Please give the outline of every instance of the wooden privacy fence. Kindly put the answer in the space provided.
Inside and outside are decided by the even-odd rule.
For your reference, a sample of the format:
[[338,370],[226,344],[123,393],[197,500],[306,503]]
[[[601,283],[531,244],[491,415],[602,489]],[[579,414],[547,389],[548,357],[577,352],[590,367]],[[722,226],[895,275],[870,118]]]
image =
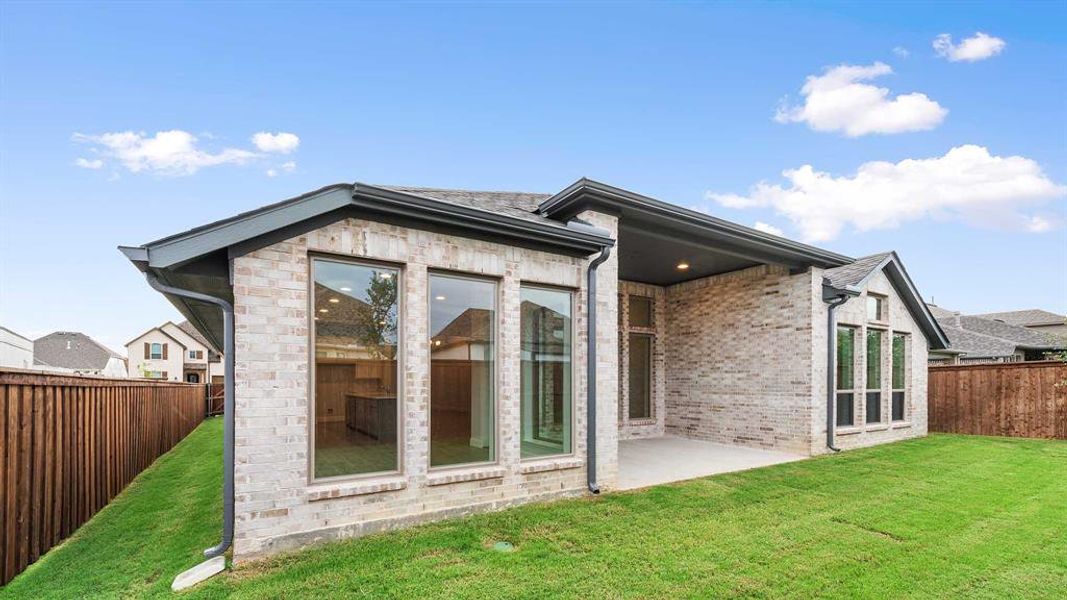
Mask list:
[[936,366],[929,367],[928,392],[929,431],[982,435],[1059,439],[1067,439],[1067,364],[1057,361]]
[[139,473],[193,430],[205,417],[205,389],[204,385],[86,377],[0,369],[0,584],[6,583],[105,506]]

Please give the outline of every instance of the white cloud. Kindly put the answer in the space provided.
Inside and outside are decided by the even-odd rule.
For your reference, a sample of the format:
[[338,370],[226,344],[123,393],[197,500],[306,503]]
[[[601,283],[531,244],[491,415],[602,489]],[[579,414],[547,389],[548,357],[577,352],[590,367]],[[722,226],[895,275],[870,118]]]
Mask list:
[[202,168],[227,164],[243,164],[258,156],[255,152],[234,148],[225,148],[213,153],[198,147],[198,138],[189,132],[178,130],[161,131],[150,137],[143,132],[124,131],[97,135],[74,134],[73,139],[78,142],[95,144],[102,156],[114,159],[131,172],[151,171],[169,175],[191,175]]
[[277,167],[272,167],[266,170],[265,173],[268,177],[274,178],[280,174],[279,169],[287,173],[291,173],[295,171],[297,164],[295,161],[288,161]]
[[784,104],[776,111],[775,120],[780,123],[803,122],[815,131],[841,131],[851,138],[874,133],[889,134],[932,129],[942,122],[949,111],[923,94],[916,92],[889,97],[889,89],[861,82],[892,74],[892,68],[884,63],[877,62],[868,66],[843,65],[827,68],[822,75],[808,77],[801,91],[804,101],[803,105],[792,107]]
[[895,228],[906,222],[930,218],[1034,232],[1048,231],[1063,226],[1062,209],[1042,212],[1042,205],[1067,197],[1067,186],[1054,183],[1035,161],[1021,156],[993,156],[984,146],[964,145],[952,149],[942,156],[922,159],[907,159],[896,163],[877,161],[862,164],[852,176],[834,176],[808,165],[783,171],[787,184],[759,182],[745,195],[708,192],[706,198],[723,206],[735,208],[769,207],[795,224],[806,241],[826,241],[837,237],[847,224],[859,231]]
[[1003,39],[992,36],[982,32],[977,32],[974,36],[963,40],[958,44],[953,44],[951,35],[946,33],[940,34],[933,40],[932,45],[936,53],[952,62],[965,61],[970,63],[987,59],[1000,53],[1006,47],[1006,43]]
[[101,169],[104,165],[104,161],[100,159],[88,159],[80,157],[75,160],[76,166],[88,169],[97,170]]
[[910,56],[910,52],[908,49],[901,46],[897,46],[892,49],[893,54],[901,58],[907,58]]
[[258,132],[251,137],[251,141],[259,150],[263,152],[287,154],[293,151],[299,146],[300,140],[298,136],[292,133],[284,132],[280,132],[275,134],[267,132]]
[[783,230],[779,228],[764,222],[758,221],[754,224],[754,229],[762,232],[781,237],[785,237]]

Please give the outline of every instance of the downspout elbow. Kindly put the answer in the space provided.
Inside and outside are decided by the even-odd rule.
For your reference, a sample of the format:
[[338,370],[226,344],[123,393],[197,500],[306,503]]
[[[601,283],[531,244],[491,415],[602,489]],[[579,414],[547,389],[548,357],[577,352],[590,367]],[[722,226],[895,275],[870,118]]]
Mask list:
[[586,358],[587,374],[586,397],[587,419],[587,482],[589,491],[594,494],[600,494],[596,471],[597,465],[597,441],[596,437],[597,415],[596,407],[597,403],[596,378],[597,352],[597,332],[596,328],[597,322],[596,304],[597,300],[597,268],[609,258],[611,247],[605,246],[598,255],[589,264],[587,275],[587,300],[588,304],[587,315],[587,351]]

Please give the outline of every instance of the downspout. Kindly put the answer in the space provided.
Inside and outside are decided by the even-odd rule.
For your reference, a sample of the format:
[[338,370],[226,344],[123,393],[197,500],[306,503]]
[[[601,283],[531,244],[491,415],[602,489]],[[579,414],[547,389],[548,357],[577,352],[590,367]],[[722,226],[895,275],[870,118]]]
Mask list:
[[832,452],[840,452],[840,449],[834,446],[835,409],[836,396],[835,389],[836,354],[836,321],[835,316],[836,308],[848,300],[848,294],[841,293],[831,300],[824,296],[824,301],[828,302],[827,323],[827,368],[826,385],[827,389],[826,416],[826,445]]
[[160,292],[216,305],[222,310],[224,319],[224,396],[223,503],[223,517],[222,540],[216,545],[203,551],[207,558],[219,557],[231,546],[233,539],[235,499],[234,494],[234,448],[235,430],[234,407],[235,373],[234,313],[233,306],[225,300],[209,295],[168,286],[159,281],[155,275],[146,272],[147,281],[152,288]]
[[597,318],[596,314],[597,286],[596,274],[598,266],[608,259],[610,255],[610,247],[605,246],[597,257],[590,262],[587,274],[587,298],[588,304],[587,317],[588,321],[587,328],[588,333],[586,362],[587,366],[587,395],[586,399],[587,415],[587,477],[588,489],[594,494],[600,494],[600,489],[597,481],[596,470],[596,431],[597,417],[596,406],[597,402],[596,381],[597,350],[596,341],[597,336],[596,327]]

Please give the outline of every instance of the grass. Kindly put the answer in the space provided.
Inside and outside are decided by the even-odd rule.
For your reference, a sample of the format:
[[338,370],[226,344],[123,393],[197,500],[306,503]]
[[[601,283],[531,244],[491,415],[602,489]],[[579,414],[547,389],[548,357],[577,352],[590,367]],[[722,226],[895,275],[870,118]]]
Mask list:
[[[511,598],[590,597],[872,597],[1067,598],[1067,442],[937,435],[929,438],[628,493],[534,505],[318,547],[241,566],[182,595],[191,598],[386,597]],[[197,562],[200,549],[216,542],[219,504],[217,499],[220,423],[211,420],[140,477],[125,494],[74,535],[1,591],[0,597],[64,598],[94,596],[166,596],[173,575]],[[490,549],[497,540],[515,544],[516,551],[504,554]]]

